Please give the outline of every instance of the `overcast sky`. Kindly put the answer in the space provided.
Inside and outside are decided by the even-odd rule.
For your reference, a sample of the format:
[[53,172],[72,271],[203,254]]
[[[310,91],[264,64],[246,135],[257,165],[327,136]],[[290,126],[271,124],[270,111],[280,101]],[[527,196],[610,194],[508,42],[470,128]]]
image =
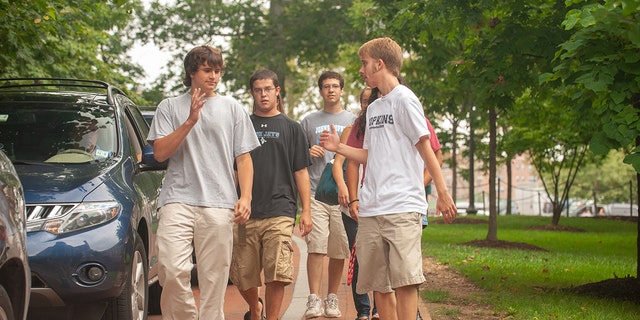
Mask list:
[[141,80],[143,83],[148,84],[154,80],[160,75],[171,56],[169,52],[163,52],[152,43],[141,46],[135,46],[130,53],[134,62],[143,67],[147,77]]
[[[147,77],[141,80],[143,83],[148,84],[157,78],[162,72],[164,67],[172,55],[168,52],[162,52],[154,43],[149,43],[135,46],[130,52],[133,61],[143,67]],[[143,5],[148,9],[152,0],[142,0]],[[163,3],[167,3],[171,0],[166,0],[159,2]]]

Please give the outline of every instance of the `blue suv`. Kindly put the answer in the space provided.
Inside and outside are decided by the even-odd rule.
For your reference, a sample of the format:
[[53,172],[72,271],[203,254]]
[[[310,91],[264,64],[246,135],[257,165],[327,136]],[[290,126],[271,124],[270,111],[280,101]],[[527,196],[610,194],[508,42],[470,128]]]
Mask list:
[[158,312],[160,287],[157,283],[157,255],[156,242],[157,220],[156,202],[163,181],[165,165],[155,161],[152,147],[145,142],[149,128],[139,109],[122,90],[102,81],[46,78],[19,79],[0,79],[0,147],[12,161],[23,185],[27,210],[27,251],[32,274],[29,319],[145,319],[148,312]]

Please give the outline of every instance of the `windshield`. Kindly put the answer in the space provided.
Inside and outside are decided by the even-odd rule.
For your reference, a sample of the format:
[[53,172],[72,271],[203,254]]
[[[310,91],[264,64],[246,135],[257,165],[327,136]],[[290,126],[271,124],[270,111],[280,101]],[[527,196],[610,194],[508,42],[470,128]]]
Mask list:
[[26,104],[21,103],[10,105],[4,104],[0,105],[0,147],[9,157],[14,162],[82,163],[93,161],[99,161],[112,157],[115,152],[117,144],[114,115],[113,110],[109,107],[103,106],[76,104]]

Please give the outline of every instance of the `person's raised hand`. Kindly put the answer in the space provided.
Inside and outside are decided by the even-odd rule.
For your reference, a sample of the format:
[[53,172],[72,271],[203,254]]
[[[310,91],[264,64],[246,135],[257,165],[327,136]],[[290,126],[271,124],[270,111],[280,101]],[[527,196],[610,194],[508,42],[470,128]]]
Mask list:
[[199,88],[193,88],[191,95],[190,113],[188,119],[194,123],[198,121],[200,116],[200,112],[207,100],[205,98],[206,94],[207,93]]
[[331,131],[330,132],[326,130],[323,131],[320,136],[320,145],[325,149],[334,152],[336,151],[340,142],[340,138],[335,129],[335,127],[332,123],[330,126]]

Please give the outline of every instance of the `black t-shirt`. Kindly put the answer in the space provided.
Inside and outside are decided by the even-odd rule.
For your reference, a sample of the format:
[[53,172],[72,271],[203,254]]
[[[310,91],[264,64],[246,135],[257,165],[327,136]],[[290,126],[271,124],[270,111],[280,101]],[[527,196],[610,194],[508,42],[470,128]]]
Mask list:
[[299,123],[279,113],[277,116],[265,118],[254,115],[250,117],[261,146],[251,151],[254,169],[253,189],[251,209],[251,218],[258,219],[279,216],[287,216],[295,218],[297,211],[297,199],[298,195],[294,172],[304,168],[310,166],[309,146],[304,131]]

